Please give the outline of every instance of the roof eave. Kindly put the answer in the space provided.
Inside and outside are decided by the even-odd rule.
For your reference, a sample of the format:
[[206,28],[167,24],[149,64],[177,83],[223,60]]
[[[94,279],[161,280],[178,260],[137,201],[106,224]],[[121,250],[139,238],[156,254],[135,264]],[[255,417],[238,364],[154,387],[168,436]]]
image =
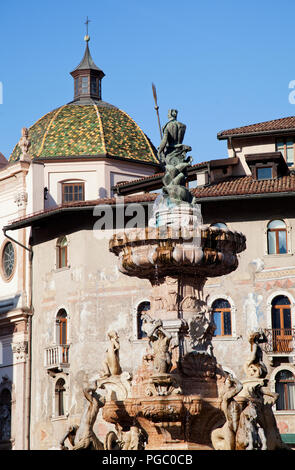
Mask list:
[[196,203],[209,202],[215,202],[222,199],[222,201],[228,200],[251,199],[265,198],[278,197],[295,197],[295,191],[289,191],[287,192],[281,192],[259,193],[254,193],[231,195],[227,195],[209,196],[201,197],[195,196],[196,202]]
[[[39,213],[24,220],[17,220],[3,227],[3,232],[12,231],[32,226],[41,221],[61,214],[66,212],[91,211],[97,206],[97,202],[93,202],[88,205],[79,206],[59,207],[52,210]],[[196,203],[211,202],[233,200],[266,198],[283,197],[295,197],[295,191],[287,191],[285,192],[278,192],[262,193],[248,194],[228,195],[208,196],[200,197],[196,196]],[[145,206],[153,203],[153,199],[145,201],[140,201],[140,204]],[[109,203],[105,202],[102,206],[107,205],[111,207],[117,207],[118,203]]]
[[291,133],[295,133],[295,128],[288,128],[284,129],[279,129],[266,131],[250,132],[241,133],[229,134],[223,134],[224,131],[219,132],[217,135],[218,140],[224,140],[232,138],[236,138],[251,137],[267,135],[278,135]]

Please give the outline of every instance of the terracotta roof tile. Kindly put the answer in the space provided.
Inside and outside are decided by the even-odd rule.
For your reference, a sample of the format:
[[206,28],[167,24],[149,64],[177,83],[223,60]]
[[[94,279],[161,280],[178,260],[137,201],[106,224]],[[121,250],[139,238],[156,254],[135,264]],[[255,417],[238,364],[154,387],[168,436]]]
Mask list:
[[[142,181],[142,182],[150,180],[154,178],[160,178],[164,176],[164,172],[159,172],[151,175],[129,181],[125,181],[117,183],[116,185],[117,187],[121,187]],[[196,169],[197,169],[200,167],[205,167],[203,166],[208,165],[209,162],[205,161],[207,162],[203,162],[192,165],[191,168]]]
[[260,133],[272,131],[282,130],[295,129],[295,116],[291,116],[289,117],[281,118],[254,124],[244,126],[222,131],[218,133],[218,138],[220,138],[238,134],[245,134]]
[[290,192],[295,191],[295,175],[291,174],[276,179],[264,180],[255,180],[250,176],[231,177],[220,182],[212,183],[208,186],[198,187],[192,190],[192,191],[196,198],[236,195],[249,195],[269,193],[273,193]]
[[[295,192],[295,175],[291,174],[272,180],[262,180],[258,181],[253,179],[252,176],[232,177],[220,182],[212,183],[209,185],[193,189],[192,192],[196,198],[200,199],[200,203],[202,203],[202,198],[213,198],[229,196],[256,195],[263,194]],[[121,198],[108,198],[63,204],[59,206],[32,214],[30,214],[25,217],[11,221],[9,225],[24,223],[28,225],[28,222],[41,215],[48,215],[68,209],[80,207],[88,207],[92,208],[97,205],[107,205],[116,204]],[[122,202],[126,204],[130,203],[153,202],[159,195],[155,193],[143,193],[122,197]]]

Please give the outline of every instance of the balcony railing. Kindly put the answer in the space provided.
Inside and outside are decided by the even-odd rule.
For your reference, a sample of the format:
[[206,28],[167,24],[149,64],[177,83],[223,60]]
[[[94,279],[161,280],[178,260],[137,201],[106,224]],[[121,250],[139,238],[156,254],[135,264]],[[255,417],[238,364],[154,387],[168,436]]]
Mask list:
[[265,329],[264,331],[266,335],[268,341],[264,344],[264,348],[263,348],[266,353],[287,354],[295,351],[295,328],[286,328],[282,329]]
[[69,345],[56,345],[54,346],[45,348],[45,367],[48,369],[52,369],[57,368],[59,369],[66,366],[69,366]]

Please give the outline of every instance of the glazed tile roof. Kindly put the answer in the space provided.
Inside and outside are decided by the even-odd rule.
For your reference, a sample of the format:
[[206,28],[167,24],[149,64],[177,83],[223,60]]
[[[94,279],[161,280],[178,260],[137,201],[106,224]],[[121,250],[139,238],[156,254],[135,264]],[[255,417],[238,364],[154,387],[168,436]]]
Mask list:
[[[77,105],[69,104],[58,108],[45,115],[29,128],[29,138],[31,145],[29,152],[32,158],[49,158],[79,156],[104,155],[145,162],[158,163],[156,156],[156,150],[145,134],[127,113],[113,106],[93,103],[86,105]],[[21,151],[17,143],[8,161],[13,162],[19,159]]]
[[239,134],[251,134],[275,131],[290,130],[290,129],[295,130],[295,116],[288,117],[272,120],[254,124],[244,126],[222,131],[218,133],[217,137],[220,139]]

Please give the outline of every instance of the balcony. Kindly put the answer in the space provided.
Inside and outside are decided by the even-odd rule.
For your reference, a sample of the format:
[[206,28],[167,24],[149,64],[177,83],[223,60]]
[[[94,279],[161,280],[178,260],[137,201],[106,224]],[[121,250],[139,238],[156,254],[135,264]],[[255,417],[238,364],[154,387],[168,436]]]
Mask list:
[[56,370],[60,371],[64,369],[69,367],[69,345],[56,345],[49,347],[45,348],[45,366],[49,372],[49,370]]
[[266,353],[278,355],[287,355],[295,352],[295,328],[288,328],[282,329],[265,329],[264,331],[268,341],[263,346],[263,348]]

